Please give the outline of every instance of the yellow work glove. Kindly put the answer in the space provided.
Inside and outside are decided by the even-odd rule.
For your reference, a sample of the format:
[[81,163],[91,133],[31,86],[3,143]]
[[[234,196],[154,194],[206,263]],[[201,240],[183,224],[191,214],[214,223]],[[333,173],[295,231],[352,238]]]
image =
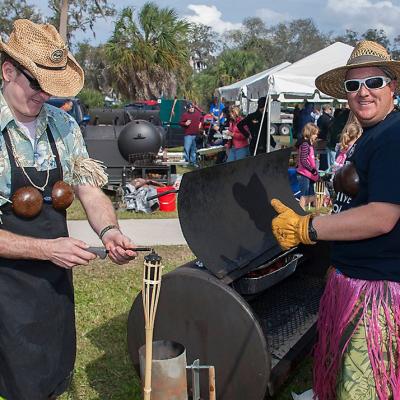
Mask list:
[[315,244],[316,242],[311,241],[309,236],[308,229],[310,220],[313,216],[311,213],[305,216],[301,216],[277,199],[272,199],[271,204],[279,215],[272,220],[272,231],[275,237],[282,248],[286,250],[296,246],[300,243],[307,244]]

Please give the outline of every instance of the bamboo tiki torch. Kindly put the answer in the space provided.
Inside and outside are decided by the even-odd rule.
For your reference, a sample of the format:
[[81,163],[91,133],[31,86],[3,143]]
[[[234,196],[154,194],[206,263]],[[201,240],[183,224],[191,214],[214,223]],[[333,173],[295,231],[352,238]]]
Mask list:
[[158,303],[161,284],[162,267],[161,262],[161,257],[153,251],[150,254],[144,257],[142,295],[145,321],[145,372],[144,395],[144,400],[151,400],[151,386],[152,364],[152,354],[153,334],[155,317]]

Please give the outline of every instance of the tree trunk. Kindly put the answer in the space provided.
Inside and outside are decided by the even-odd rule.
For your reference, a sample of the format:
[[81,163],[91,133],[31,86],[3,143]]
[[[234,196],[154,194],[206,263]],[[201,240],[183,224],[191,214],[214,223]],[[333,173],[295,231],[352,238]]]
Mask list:
[[60,15],[59,32],[65,43],[67,43],[67,33],[68,13],[68,0],[62,0],[61,5]]

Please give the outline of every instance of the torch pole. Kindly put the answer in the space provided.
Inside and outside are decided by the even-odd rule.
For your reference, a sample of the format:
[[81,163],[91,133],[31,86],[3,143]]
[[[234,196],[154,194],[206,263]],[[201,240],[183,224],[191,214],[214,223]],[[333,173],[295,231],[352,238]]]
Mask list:
[[161,257],[156,254],[153,249],[153,252],[145,257],[143,273],[142,295],[145,321],[145,365],[144,400],[151,400],[151,395],[152,357],[153,334],[155,317],[160,293],[162,268],[161,261]]

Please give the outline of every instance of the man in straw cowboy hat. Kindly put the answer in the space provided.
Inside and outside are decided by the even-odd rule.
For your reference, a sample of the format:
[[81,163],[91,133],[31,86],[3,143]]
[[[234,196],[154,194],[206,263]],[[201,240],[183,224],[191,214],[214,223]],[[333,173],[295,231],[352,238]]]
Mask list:
[[120,232],[112,205],[100,188],[108,180],[101,164],[89,158],[79,128],[73,118],[63,111],[44,103],[52,96],[74,96],[82,89],[84,78],[83,72],[52,25],[39,25],[23,19],[15,21],[8,43],[0,41],[1,63],[3,84],[0,96],[0,209],[1,213],[0,236],[0,396],[9,400],[32,400],[53,399],[66,390],[71,379],[75,357],[74,299],[71,268],[77,265],[86,265],[97,256],[87,250],[89,246],[83,241],[68,237],[65,210],[72,201],[75,193],[82,203],[92,227],[109,251],[109,256],[114,263],[123,264],[135,257],[134,245]]
[[318,89],[334,98],[347,99],[350,108],[363,128],[363,135],[356,141],[353,153],[348,155],[348,163],[338,173],[342,179],[337,184],[336,214],[325,216],[300,216],[276,199],[271,201],[278,214],[272,224],[273,233],[283,248],[290,248],[300,243],[313,244],[318,240],[332,241],[332,266],[320,306],[318,326],[319,336],[314,355],[314,393],[320,400],[341,399],[400,399],[400,190],[397,181],[400,146],[400,113],[394,111],[393,97],[399,85],[400,62],[392,61],[386,50],[379,44],[369,41],[362,41],[356,45],[346,65],[326,72],[315,79]]

